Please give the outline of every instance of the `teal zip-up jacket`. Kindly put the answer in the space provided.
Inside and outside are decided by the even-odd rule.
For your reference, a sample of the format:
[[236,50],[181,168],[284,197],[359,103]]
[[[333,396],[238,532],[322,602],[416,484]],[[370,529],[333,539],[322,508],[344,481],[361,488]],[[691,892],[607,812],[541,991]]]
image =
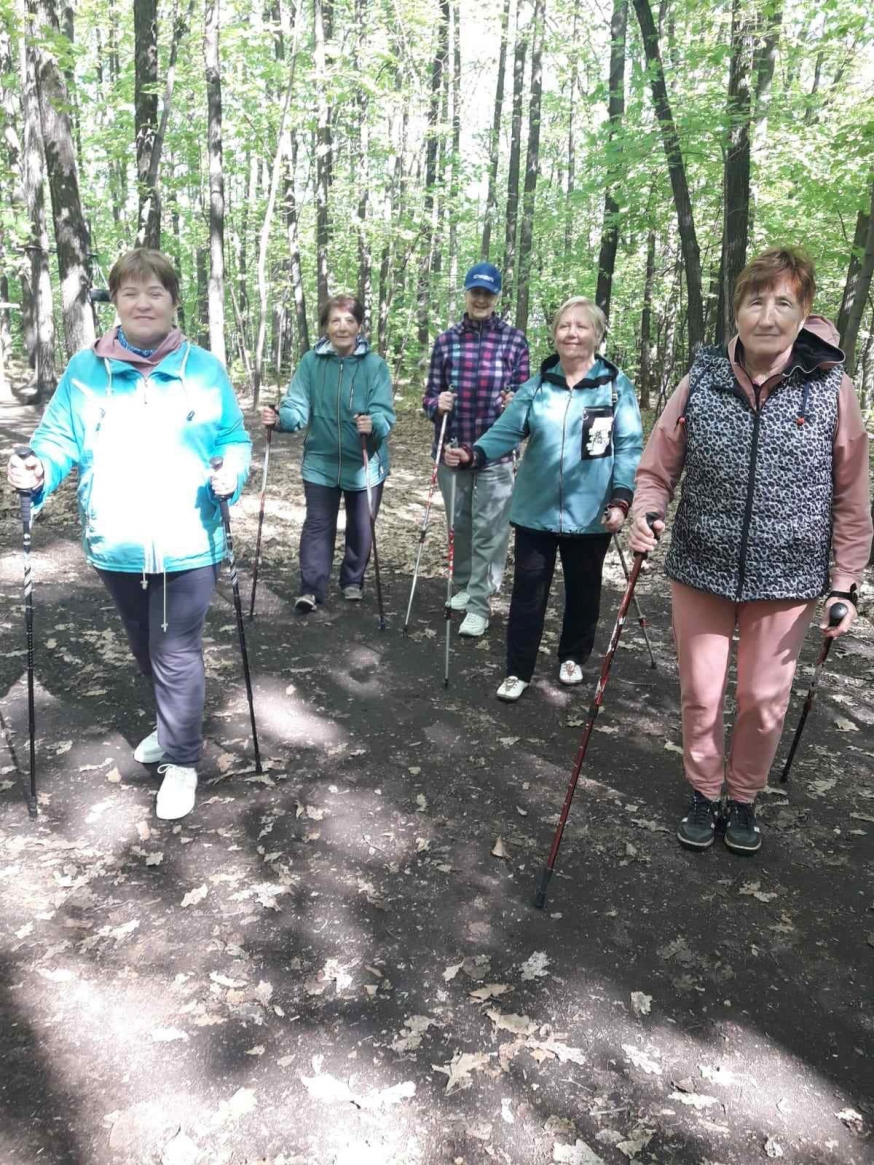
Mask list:
[[612,499],[632,500],[635,475],[643,444],[642,424],[635,392],[628,378],[606,358],[598,357],[584,379],[569,390],[556,355],[545,361],[540,373],[523,384],[500,418],[474,445],[475,464],[496,460],[527,438],[529,443],[518,470],[510,514],[511,525],[563,535],[604,534],[601,519],[605,508]]
[[237,500],[248,474],[251,444],[238,403],[224,366],[210,353],[185,340],[146,376],[130,363],[98,357],[92,349],[83,349],[72,358],[30,443],[45,468],[45,482],[33,499],[38,508],[75,467],[79,467],[78,500],[85,556],[96,568],[131,573],[158,573],[192,569],[220,562],[226,553],[220,509],[209,485],[210,458],[220,456],[237,469],[238,485],[232,500]]
[[366,489],[360,437],[355,424],[355,414],[371,415],[373,428],[367,439],[371,486],[387,478],[389,470],[388,436],[396,420],[390,374],[385,361],[370,350],[366,340],[360,337],[351,356],[339,357],[326,337],[303,356],[279,408],[279,431],[293,432],[307,427],[301,474],[305,482],[355,491]]

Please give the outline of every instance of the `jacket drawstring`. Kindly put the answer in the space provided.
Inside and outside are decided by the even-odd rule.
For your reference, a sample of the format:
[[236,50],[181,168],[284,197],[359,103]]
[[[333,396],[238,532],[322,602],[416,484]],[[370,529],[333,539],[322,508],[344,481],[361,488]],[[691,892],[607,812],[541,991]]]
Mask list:
[[166,566],[163,572],[163,614],[162,631],[166,634],[168,629],[167,614],[167,577]]
[[806,423],[806,415],[808,403],[809,389],[810,383],[809,379],[805,379],[802,396],[800,413],[796,419],[796,424],[800,427]]

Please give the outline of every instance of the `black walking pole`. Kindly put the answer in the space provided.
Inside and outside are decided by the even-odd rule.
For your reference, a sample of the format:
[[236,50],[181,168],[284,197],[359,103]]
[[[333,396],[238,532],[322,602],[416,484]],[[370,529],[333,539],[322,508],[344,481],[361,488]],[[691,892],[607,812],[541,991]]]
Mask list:
[[381,584],[381,578],[376,537],[376,529],[371,486],[369,472],[369,460],[367,450],[367,438],[365,433],[360,433],[360,439],[365,476],[368,508],[371,532],[378,606],[380,631],[384,631],[386,627]]
[[[600,676],[574,763],[559,821],[545,866],[537,882],[534,898],[534,906],[540,910],[545,906],[548,885],[553,873],[560,845],[583,762],[595,722],[601,707],[613,657],[616,651],[641,568],[646,557],[646,553],[636,553],[632,569],[620,607],[607,651],[603,659]],[[648,512],[646,519],[651,528],[660,515]]]
[[[232,585],[244,677],[249,707],[255,760],[255,770],[259,775],[262,771],[254,709],[254,705],[240,594],[239,582],[235,562],[227,497],[216,495],[219,503],[225,536],[230,575]],[[222,468],[224,458],[216,456],[210,459],[210,466],[215,472]]]
[[[33,647],[33,591],[32,568],[30,558],[32,522],[32,491],[18,491],[23,532],[25,617],[27,652],[28,725],[29,733],[30,789],[28,800],[28,811],[31,818],[36,818],[38,814],[36,779],[35,736],[34,652]],[[23,461],[35,454],[30,448],[22,446],[15,449],[16,455]]]
[[272,437],[275,426],[268,426],[267,431],[263,467],[257,534],[254,561],[252,587],[249,612],[249,619],[252,620],[254,616],[255,604],[258,576],[261,560],[261,550],[269,461]]
[[[780,779],[780,783],[786,783],[789,779],[790,769],[808,716],[814,700],[822,669],[834,641],[830,636],[824,639],[812,680],[805,700],[800,718]],[[836,627],[848,613],[848,607],[843,602],[837,602],[830,606],[828,624],[830,628]]]
[[[651,663],[651,668],[656,669],[657,666],[647,630],[648,622],[641,609],[638,601],[635,595],[633,601],[639,624],[642,630],[645,641],[649,652]],[[629,579],[629,574],[623,550],[617,534],[613,534],[613,539],[621,564],[625,578],[627,583]]]

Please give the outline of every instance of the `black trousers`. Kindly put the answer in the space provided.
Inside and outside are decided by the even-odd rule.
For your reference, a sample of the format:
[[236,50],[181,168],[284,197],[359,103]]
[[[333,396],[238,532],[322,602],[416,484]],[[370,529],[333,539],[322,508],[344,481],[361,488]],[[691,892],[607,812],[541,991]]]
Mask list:
[[163,574],[147,574],[145,590],[141,574],[97,570],[120,614],[132,652],[142,672],[152,683],[156,705],[158,741],[165,753],[167,762],[185,766],[196,766],[201,754],[205,682],[202,639],[205,618],[218,576],[219,565]]
[[[339,584],[341,588],[352,585],[362,587],[365,570],[371,553],[371,533],[366,490],[347,490],[305,482],[306,516],[301,535],[299,556],[300,568],[299,594],[313,594],[318,603],[325,603],[332,566],[340,501],[344,497],[346,514],[345,551],[340,571]],[[383,484],[372,486],[374,518],[378,515]]]
[[610,542],[610,535],[559,536],[553,533],[515,527],[515,569],[507,635],[507,673],[529,683],[532,678],[542,635],[557,553],[561,556],[565,587],[565,603],[562,630],[558,653],[560,663],[570,659],[582,666],[592,653],[599,615],[603,564]]

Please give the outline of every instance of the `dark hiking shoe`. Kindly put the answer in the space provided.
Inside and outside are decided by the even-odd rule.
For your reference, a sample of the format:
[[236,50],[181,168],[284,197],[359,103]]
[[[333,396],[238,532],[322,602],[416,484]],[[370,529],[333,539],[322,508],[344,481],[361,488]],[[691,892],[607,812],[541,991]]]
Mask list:
[[312,594],[302,594],[297,599],[294,606],[296,611],[305,614],[314,610],[316,606],[316,597]]
[[702,850],[710,847],[714,842],[719,802],[707,800],[698,790],[694,790],[685,816],[681,821],[677,831],[677,838],[683,846],[696,850]]
[[745,854],[757,852],[762,844],[760,829],[756,822],[754,804],[729,800],[726,807],[724,840],[727,847],[734,852]]

